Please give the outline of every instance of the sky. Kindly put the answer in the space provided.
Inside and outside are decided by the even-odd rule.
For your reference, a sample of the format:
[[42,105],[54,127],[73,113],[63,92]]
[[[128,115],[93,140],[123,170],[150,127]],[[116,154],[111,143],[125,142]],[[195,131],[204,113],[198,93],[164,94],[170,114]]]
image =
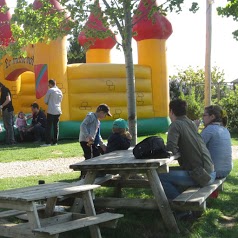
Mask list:
[[[205,62],[205,52],[206,30],[206,0],[200,0],[199,5],[200,9],[194,14],[185,9],[181,14],[172,13],[168,14],[167,18],[171,23],[174,31],[167,41],[167,55],[168,75],[174,75],[180,69],[185,69],[191,66],[194,68],[204,68]],[[225,76],[225,81],[230,82],[238,78],[237,56],[238,54],[238,41],[233,39],[232,32],[238,29],[238,23],[229,18],[223,18],[217,15],[216,10],[217,6],[223,6],[228,2],[224,0],[214,0],[212,7],[212,43],[211,66],[217,66],[220,70],[224,70]],[[113,48],[112,55],[112,63],[124,63],[124,58],[123,53]],[[16,0],[6,0],[9,7],[13,9],[16,4]],[[137,63],[137,55],[134,53],[134,63]],[[133,46],[133,51],[136,52],[136,44],[134,41]]]

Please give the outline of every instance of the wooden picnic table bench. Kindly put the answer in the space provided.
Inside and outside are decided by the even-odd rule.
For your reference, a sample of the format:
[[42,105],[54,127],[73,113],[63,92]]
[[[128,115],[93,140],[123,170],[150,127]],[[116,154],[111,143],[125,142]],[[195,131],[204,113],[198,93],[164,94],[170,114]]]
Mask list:
[[[93,184],[95,181],[97,173],[102,171],[105,173],[114,175],[119,173],[128,174],[135,173],[133,174],[143,173],[147,175],[148,182],[147,180],[148,187],[152,190],[154,197],[152,203],[156,205],[160,212],[163,220],[168,230],[173,232],[180,233],[175,219],[170,207],[170,205],[166,196],[158,175],[160,171],[167,172],[169,171],[169,164],[180,156],[178,155],[174,155],[169,158],[153,159],[135,159],[131,148],[128,150],[116,151],[74,164],[70,165],[70,168],[76,171],[86,171],[87,173],[85,179],[83,180],[84,184]],[[110,202],[111,206],[118,207],[118,205],[121,207],[128,207],[128,206],[140,208],[142,204],[147,204],[144,206],[151,206],[146,201],[142,201],[139,199],[135,200],[138,202],[134,202],[133,198],[128,204],[128,199],[122,198],[117,198],[113,199],[109,198],[106,198],[108,202]],[[77,212],[77,205],[81,210],[80,206],[80,202],[78,200],[78,204],[74,204],[74,208]],[[123,182],[128,179],[122,178]],[[102,197],[101,204],[104,202]],[[103,203],[107,206],[108,203]]]
[[206,209],[206,199],[216,190],[221,186],[226,179],[227,178],[220,178],[222,179],[217,179],[211,184],[201,188],[202,187],[190,187],[174,199],[173,198],[172,205],[175,210],[176,209],[181,210],[202,211]]
[[[92,238],[101,238],[101,233],[98,225],[115,220],[116,220],[124,216],[121,214],[116,214],[108,213],[96,214],[91,194],[94,188],[95,189],[101,186],[99,185],[80,185],[65,183],[60,183],[46,184],[22,188],[13,189],[0,192],[0,208],[9,209],[12,210],[0,212],[0,217],[6,217],[26,213],[28,218],[28,222],[19,224],[10,223],[2,224],[0,226],[0,234],[5,237],[22,238],[30,238],[34,237],[39,238],[57,238],[60,233],[89,226],[91,235]],[[63,196],[82,197],[86,214],[82,214],[71,212],[64,212],[60,214],[54,214],[54,210],[58,195],[59,196]],[[41,214],[37,211],[42,209],[42,205],[38,205],[38,201],[46,200],[46,204],[43,207],[45,213]]]

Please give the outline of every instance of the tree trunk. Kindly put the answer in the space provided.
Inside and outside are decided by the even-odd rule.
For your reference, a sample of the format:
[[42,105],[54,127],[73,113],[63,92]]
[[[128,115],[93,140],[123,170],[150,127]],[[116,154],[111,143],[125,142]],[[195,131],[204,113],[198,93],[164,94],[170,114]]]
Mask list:
[[137,119],[136,106],[135,85],[135,81],[134,68],[132,52],[132,22],[130,6],[130,1],[123,1],[123,5],[125,17],[125,34],[123,38],[123,42],[122,42],[125,59],[126,73],[127,92],[127,96],[128,116],[129,130],[132,136],[132,146],[136,144],[137,142]]

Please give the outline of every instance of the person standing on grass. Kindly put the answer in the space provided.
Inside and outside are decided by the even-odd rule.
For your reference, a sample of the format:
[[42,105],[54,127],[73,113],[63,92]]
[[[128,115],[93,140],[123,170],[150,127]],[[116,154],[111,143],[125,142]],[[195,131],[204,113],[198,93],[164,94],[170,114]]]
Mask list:
[[[107,116],[112,116],[110,112],[110,108],[105,104],[100,104],[97,108],[95,113],[93,112],[89,112],[81,124],[80,127],[79,141],[84,153],[84,156],[86,160],[92,158],[92,157],[96,157],[102,154],[106,151],[106,145],[103,141],[100,132],[100,120],[105,118]],[[81,177],[82,179],[85,174],[81,173]]]
[[57,145],[59,133],[59,119],[62,112],[61,108],[61,104],[63,97],[62,91],[56,86],[56,84],[55,80],[51,79],[49,81],[49,89],[46,94],[44,101],[48,106],[47,115],[46,136],[46,143],[40,146],[51,146],[51,135],[52,125],[53,127],[53,136],[52,145]]
[[[106,146],[103,141],[100,132],[100,120],[105,118],[107,116],[112,116],[110,112],[110,108],[105,104],[100,104],[97,108],[95,113],[93,112],[89,112],[86,117],[81,124],[80,127],[79,141],[84,153],[84,156],[86,160],[100,155],[100,149],[101,148],[105,153],[106,149]],[[99,149],[98,146],[99,145],[100,148]]]
[[15,144],[14,127],[14,108],[12,102],[12,98],[10,90],[1,83],[0,84],[0,90],[1,94],[0,101],[0,110],[2,110],[2,114],[3,124],[6,131],[6,144],[11,145]]

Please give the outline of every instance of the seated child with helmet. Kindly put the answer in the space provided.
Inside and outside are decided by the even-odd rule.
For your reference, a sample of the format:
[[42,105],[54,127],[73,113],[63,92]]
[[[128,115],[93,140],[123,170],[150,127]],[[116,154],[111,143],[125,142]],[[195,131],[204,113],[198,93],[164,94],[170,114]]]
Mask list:
[[130,147],[132,138],[130,132],[129,134],[127,123],[124,119],[118,118],[113,123],[112,130],[112,134],[109,136],[107,145],[106,149],[106,153],[108,153],[117,150],[126,150]]

